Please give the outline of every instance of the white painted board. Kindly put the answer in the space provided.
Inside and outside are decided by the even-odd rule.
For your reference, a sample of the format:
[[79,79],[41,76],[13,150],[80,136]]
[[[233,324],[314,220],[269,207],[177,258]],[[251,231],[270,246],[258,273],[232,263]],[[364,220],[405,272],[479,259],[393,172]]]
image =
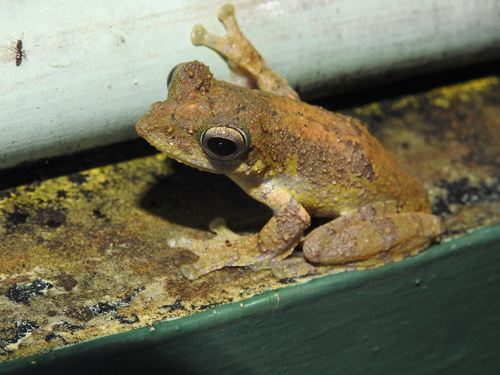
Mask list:
[[[225,1],[205,0],[160,1],[114,0],[99,1],[51,0],[0,0],[0,152],[0,169],[48,157],[67,154],[136,137],[134,124],[153,102],[166,99],[165,79],[171,68],[181,62],[197,59],[209,65],[217,78],[227,79],[228,71],[221,59],[213,51],[192,45],[189,38],[191,28],[197,23],[202,23],[212,32],[223,33],[223,28],[217,19],[217,10]],[[400,74],[405,75],[416,74],[426,69],[439,69],[454,65],[500,57],[500,0],[495,0],[273,0],[269,1],[234,1],[237,17],[243,30],[272,67],[285,77],[306,96],[348,89],[357,84]],[[27,57],[20,66],[16,66],[13,48],[17,40],[22,38]]]

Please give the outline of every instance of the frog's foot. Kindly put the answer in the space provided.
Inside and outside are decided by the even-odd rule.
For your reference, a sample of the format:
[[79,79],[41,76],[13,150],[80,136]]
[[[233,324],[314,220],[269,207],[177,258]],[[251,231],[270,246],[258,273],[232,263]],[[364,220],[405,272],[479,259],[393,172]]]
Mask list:
[[[224,219],[220,218],[216,218],[210,222],[209,229],[217,235],[211,239],[205,240],[198,240],[175,234],[170,237],[167,242],[168,246],[172,248],[183,248],[189,250],[201,258],[195,264],[187,265],[182,265],[180,269],[181,273],[187,278],[193,280],[204,274],[216,269],[221,268],[221,265],[226,265],[238,261],[238,253],[232,260],[229,252],[232,241],[238,241],[246,237],[235,233],[228,228]],[[220,248],[221,251],[215,251]]]
[[307,275],[317,273],[317,269],[311,264],[306,261],[303,257],[297,256],[293,256],[283,260],[273,260],[269,262],[265,263],[255,264],[248,267],[253,271],[256,272],[263,270],[271,270],[274,276],[279,279],[298,277]]
[[230,69],[238,75],[246,78],[249,82],[248,87],[258,86],[260,90],[271,92],[297,100],[299,99],[298,94],[289,86],[288,82],[273,71],[262,57],[243,34],[239,28],[234,13],[234,8],[232,4],[226,4],[220,8],[218,16],[227,31],[225,36],[218,36],[209,32],[200,24],[195,25],[191,33],[191,40],[193,44],[206,46],[214,50],[223,56],[226,60]]
[[[187,278],[193,280],[203,275],[228,266],[248,266],[257,263],[264,262],[271,257],[269,254],[264,254],[257,251],[249,250],[257,248],[258,239],[257,235],[252,235],[237,241],[231,241],[227,240],[222,242],[213,240],[201,241],[195,241],[190,243],[190,250],[196,253],[204,253],[195,263],[182,265],[180,268],[181,273]],[[280,278],[293,277],[293,274],[286,274],[282,270]],[[283,256],[287,256],[293,249],[288,252],[283,253]],[[192,247],[198,247],[196,251]],[[278,270],[276,272],[280,274]]]
[[238,240],[245,237],[236,233],[232,231],[227,227],[226,222],[223,218],[216,218],[211,221],[209,225],[209,229],[217,235],[215,238],[216,241],[221,241],[232,240],[230,241]]
[[[282,257],[288,256],[293,250],[293,248],[285,252],[269,263],[266,263],[270,256],[261,254],[252,251],[246,252],[244,247],[240,245],[239,241],[233,242],[227,241],[225,242],[203,241],[198,242],[204,242],[205,250],[210,249],[210,253],[200,257],[200,259],[193,264],[185,264],[180,267],[181,273],[187,278],[193,280],[212,271],[228,266],[249,266],[253,271],[257,271],[267,269],[271,269],[273,273],[279,279],[303,276],[307,274],[315,273],[316,269],[303,259],[298,258],[294,258],[282,260]],[[240,242],[247,243],[257,238],[255,235],[246,237]]]
[[[437,239],[442,232],[442,224],[438,217],[427,213],[417,212],[392,213],[386,208],[387,202],[381,202],[378,207],[374,205],[362,207],[352,214],[341,217],[313,230],[307,237],[303,245],[303,250],[306,258],[311,262],[325,264],[343,264],[367,259],[381,252],[388,251],[413,255],[429,246],[433,240]],[[385,212],[381,215],[377,214],[377,207]]]
[[263,238],[261,233],[247,236],[243,236],[233,232],[227,228],[224,219],[218,218],[212,221],[209,225],[210,230],[217,234],[212,239],[200,240],[175,235],[169,238],[168,243],[169,247],[176,248],[184,248],[196,254],[199,258],[195,263],[182,265],[180,268],[181,273],[187,278],[193,280],[212,271],[229,266],[246,266],[276,258],[281,259],[289,255],[293,250],[294,245],[300,239],[300,235],[296,239],[290,238],[291,243],[287,245],[291,250],[283,249],[275,246],[274,242],[270,239]]
[[226,222],[223,218],[214,218],[209,224],[209,230],[217,235],[215,237],[207,241],[197,240],[175,233],[170,236],[167,241],[167,245],[171,248],[183,248],[189,250],[202,257],[207,250],[206,245],[208,241],[217,243],[222,243],[222,242],[239,240],[245,237],[232,231],[227,227]]

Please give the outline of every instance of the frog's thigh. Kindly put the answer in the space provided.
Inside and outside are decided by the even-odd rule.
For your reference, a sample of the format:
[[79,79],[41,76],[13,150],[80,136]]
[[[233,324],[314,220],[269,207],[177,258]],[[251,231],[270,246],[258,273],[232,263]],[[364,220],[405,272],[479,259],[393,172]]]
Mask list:
[[313,230],[307,237],[303,245],[304,256],[311,262],[323,264],[340,264],[367,259],[383,251],[394,250],[405,252],[416,252],[429,246],[432,240],[439,236],[442,231],[440,219],[434,215],[416,212],[394,213],[378,216],[365,220],[360,220],[358,213],[341,217]]

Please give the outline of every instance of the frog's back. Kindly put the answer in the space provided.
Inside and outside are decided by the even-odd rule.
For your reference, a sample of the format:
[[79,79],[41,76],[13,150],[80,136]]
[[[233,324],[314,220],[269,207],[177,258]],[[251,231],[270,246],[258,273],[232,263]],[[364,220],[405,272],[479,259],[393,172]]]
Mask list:
[[310,212],[319,216],[331,216],[331,212],[342,213],[375,201],[386,200],[412,201],[419,200],[423,203],[420,211],[430,211],[426,191],[416,180],[403,170],[359,120],[327,111],[322,108],[304,103],[270,95],[272,106],[277,113],[273,122],[266,124],[269,129],[270,138],[262,142],[273,148],[271,164],[284,167],[274,169],[272,178],[278,183],[293,192],[296,197]]

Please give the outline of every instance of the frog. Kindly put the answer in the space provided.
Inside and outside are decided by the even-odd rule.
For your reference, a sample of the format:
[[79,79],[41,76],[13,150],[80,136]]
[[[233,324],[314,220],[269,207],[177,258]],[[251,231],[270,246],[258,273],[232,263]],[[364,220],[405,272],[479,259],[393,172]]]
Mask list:
[[[272,216],[259,232],[245,235],[231,231],[222,218],[215,218],[208,227],[214,235],[201,239],[171,233],[166,242],[169,247],[187,249],[199,257],[194,263],[181,265],[180,271],[185,278],[193,280],[224,267],[247,267],[254,271],[270,270],[279,280],[321,273],[321,266],[338,265],[353,269],[356,264],[377,257],[398,259],[417,254],[438,240],[443,230],[440,218],[432,214],[428,193],[420,183],[400,166],[359,120],[302,102],[297,93],[286,80],[273,71],[240,30],[236,19],[233,5],[227,4],[221,7],[218,15],[226,30],[225,36],[211,34],[201,25],[195,25],[191,34],[192,44],[210,47],[225,59],[231,71],[245,78],[246,85],[238,85],[215,79],[209,68],[201,62],[195,61],[178,64],[170,73],[167,80],[168,95],[166,101],[153,103],[150,109],[136,124],[137,133],[167,156],[197,169],[227,176],[252,198],[272,209]],[[325,218],[327,222],[309,231],[311,217]]]

